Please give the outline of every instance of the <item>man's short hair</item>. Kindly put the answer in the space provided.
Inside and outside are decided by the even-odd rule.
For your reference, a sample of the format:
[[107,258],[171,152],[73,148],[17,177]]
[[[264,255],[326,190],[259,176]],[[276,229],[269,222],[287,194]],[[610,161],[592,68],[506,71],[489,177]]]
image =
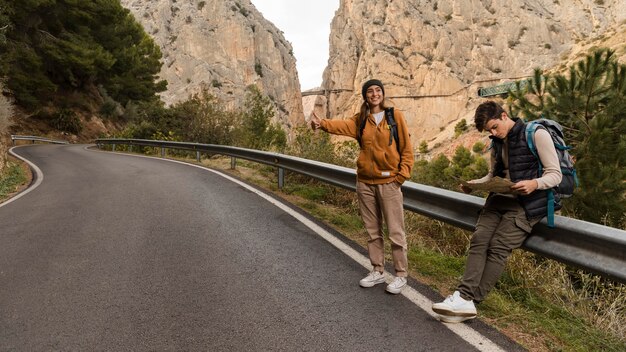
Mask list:
[[475,125],[479,132],[483,131],[488,121],[494,119],[500,119],[503,112],[505,112],[503,108],[498,104],[492,101],[488,101],[483,103],[478,106],[475,112],[474,119]]

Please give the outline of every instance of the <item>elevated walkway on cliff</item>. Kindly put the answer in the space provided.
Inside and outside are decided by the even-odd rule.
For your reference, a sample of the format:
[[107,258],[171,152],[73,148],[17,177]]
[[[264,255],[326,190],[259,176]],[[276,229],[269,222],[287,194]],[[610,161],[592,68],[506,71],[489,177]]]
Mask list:
[[[468,90],[478,86],[476,91],[478,96],[482,97],[499,96],[506,96],[509,91],[518,89],[518,82],[520,88],[526,87],[530,81],[529,76],[520,76],[522,77],[505,78],[491,79],[472,82],[461,88],[451,93],[437,94],[407,95],[391,96],[388,98],[403,99],[410,99],[433,98],[448,97],[456,95],[465,90]],[[328,98],[331,93],[336,93],[353,92],[353,89],[333,89],[327,90],[323,89],[321,90],[309,91],[301,92],[302,96],[311,96],[322,95]],[[495,85],[483,87],[482,84],[492,82],[500,81],[512,78],[513,81]]]

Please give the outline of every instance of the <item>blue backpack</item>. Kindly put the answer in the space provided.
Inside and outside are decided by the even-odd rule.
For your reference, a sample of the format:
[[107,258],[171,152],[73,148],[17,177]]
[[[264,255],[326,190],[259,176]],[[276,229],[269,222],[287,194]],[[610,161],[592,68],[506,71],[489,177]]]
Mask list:
[[[530,150],[539,162],[539,175],[543,174],[543,168],[534,143],[533,136],[536,130],[539,126],[543,126],[550,134],[557,153],[562,174],[562,178],[561,182],[558,186],[554,187],[554,191],[558,194],[561,199],[571,197],[574,191],[574,188],[578,186],[578,180],[576,170],[574,166],[574,161],[568,151],[571,147],[566,145],[562,126],[555,121],[545,118],[542,118],[526,123],[526,139]],[[555,203],[554,192],[548,192],[548,211],[547,218],[549,227],[554,227],[554,207]]]

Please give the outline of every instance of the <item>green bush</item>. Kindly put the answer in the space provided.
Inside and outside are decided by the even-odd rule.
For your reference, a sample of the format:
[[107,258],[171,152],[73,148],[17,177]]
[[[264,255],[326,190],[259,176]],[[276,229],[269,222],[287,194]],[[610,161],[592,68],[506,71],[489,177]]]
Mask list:
[[412,181],[445,189],[457,191],[460,179],[468,180],[482,177],[487,174],[489,169],[486,160],[479,155],[472,155],[470,151],[462,146],[459,146],[451,160],[441,153],[431,161],[419,160],[414,164],[414,168],[411,179]]
[[80,119],[76,113],[72,110],[68,109],[62,109],[54,113],[51,121],[51,125],[56,129],[60,131],[64,131],[69,133],[76,134],[80,133],[83,127]]
[[468,126],[467,123],[465,119],[460,120],[455,126],[455,138],[460,136],[462,134],[468,130]]

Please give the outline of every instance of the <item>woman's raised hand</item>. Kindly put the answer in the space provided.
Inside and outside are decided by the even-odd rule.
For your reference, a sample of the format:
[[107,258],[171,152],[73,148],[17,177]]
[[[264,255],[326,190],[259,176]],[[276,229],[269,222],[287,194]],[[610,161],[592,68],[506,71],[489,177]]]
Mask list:
[[315,113],[314,111],[310,117],[310,124],[312,129],[315,130],[320,128],[321,120]]

